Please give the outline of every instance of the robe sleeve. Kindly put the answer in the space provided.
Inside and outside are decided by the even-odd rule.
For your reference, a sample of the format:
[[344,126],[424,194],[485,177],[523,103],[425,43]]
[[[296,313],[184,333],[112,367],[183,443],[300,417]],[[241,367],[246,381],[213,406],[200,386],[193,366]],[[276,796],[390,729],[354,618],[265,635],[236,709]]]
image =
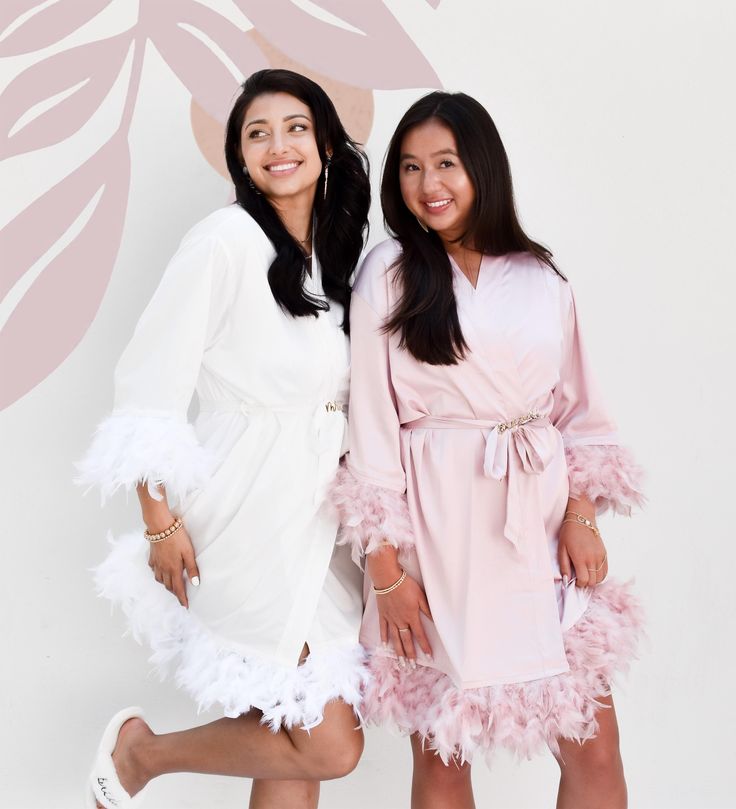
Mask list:
[[330,491],[330,500],[339,512],[341,525],[338,543],[350,545],[354,561],[359,564],[361,556],[376,550],[386,542],[402,551],[414,545],[413,532],[406,501],[406,478],[400,451],[400,425],[395,395],[391,379],[389,339],[382,329],[387,309],[386,296],[386,265],[373,251],[365,260],[351,302],[351,376],[349,414],[350,452],[341,465]]
[[212,462],[209,454],[199,443],[187,415],[204,355],[220,321],[217,288],[226,274],[227,255],[220,241],[212,236],[189,233],[165,270],[159,286],[137,324],[134,334],[118,362],[114,377],[115,396],[113,411],[98,427],[86,455],[77,463],[78,475],[76,482],[88,488],[99,487],[103,501],[121,487],[129,491],[139,483],[146,483],[152,496],[160,500],[159,485],[164,485],[169,500],[180,501],[188,494],[201,487],[211,474]]
[[570,498],[584,497],[594,503],[600,513],[610,508],[617,513],[630,515],[632,506],[642,506],[645,499],[641,490],[642,470],[635,462],[631,452],[619,444],[615,425],[608,414],[593,376],[582,338],[576,314],[575,301],[569,284],[561,281],[562,299],[562,358],[559,381],[553,392],[554,404],[551,419],[562,435],[568,468]]

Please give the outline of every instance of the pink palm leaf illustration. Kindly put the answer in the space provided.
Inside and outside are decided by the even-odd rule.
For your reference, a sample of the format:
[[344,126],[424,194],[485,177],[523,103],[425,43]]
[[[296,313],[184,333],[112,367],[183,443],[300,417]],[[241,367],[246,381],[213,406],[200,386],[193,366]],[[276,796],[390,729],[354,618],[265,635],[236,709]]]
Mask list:
[[[211,128],[209,143],[222,143],[222,128],[241,79],[263,66],[284,64],[321,80],[367,137],[372,113],[372,89],[439,86],[439,80],[428,62],[380,0],[346,4],[331,0],[311,4],[329,17],[321,20],[287,0],[231,0],[255,27],[245,32],[220,13],[195,0],[140,0],[137,24],[123,33],[44,55],[20,73],[0,92],[0,159],[32,160],[34,151],[51,147],[74,136],[93,116],[121,76],[128,84],[117,130],[75,169],[13,218],[0,231],[0,409],[7,407],[41,382],[68,357],[85,334],[100,307],[118,253],[127,210],[130,175],[129,131],[141,79],[146,46],[150,42],[191,94],[198,142],[203,144],[202,128]],[[58,0],[50,4],[37,0],[4,0],[0,7],[0,57],[35,52],[55,44],[85,25],[108,6],[112,0]],[[221,157],[205,154],[219,169]],[[427,0],[435,8],[440,1]]]

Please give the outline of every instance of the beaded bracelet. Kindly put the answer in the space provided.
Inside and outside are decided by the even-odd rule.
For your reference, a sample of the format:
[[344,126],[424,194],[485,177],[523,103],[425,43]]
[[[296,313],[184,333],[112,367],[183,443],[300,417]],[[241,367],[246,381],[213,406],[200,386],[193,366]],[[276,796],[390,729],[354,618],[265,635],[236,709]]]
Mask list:
[[575,519],[563,519],[563,523],[574,523],[583,525],[591,530],[597,537],[601,538],[600,532],[596,525],[589,519],[583,515],[573,511],[566,511],[565,516],[571,515],[575,517]]
[[173,523],[165,531],[155,534],[151,534],[148,530],[144,531],[144,537],[151,543],[161,542],[171,536],[183,526],[182,518],[176,517]]
[[396,589],[403,583],[407,576],[406,571],[402,569],[401,575],[397,581],[388,587],[381,589],[373,587],[375,595],[384,595],[389,593]]

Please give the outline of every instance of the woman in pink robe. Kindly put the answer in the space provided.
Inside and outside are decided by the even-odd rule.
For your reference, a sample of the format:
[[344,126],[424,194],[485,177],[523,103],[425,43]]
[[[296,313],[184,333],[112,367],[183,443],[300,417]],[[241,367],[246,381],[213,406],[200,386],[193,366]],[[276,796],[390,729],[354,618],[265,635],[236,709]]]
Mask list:
[[626,514],[641,501],[637,469],[618,441],[616,429],[599,396],[583,346],[570,285],[555,266],[548,250],[525,236],[516,216],[507,158],[492,119],[478,103],[463,94],[432,93],[412,106],[400,123],[388,150],[382,186],[382,202],[388,230],[396,236],[375,247],[363,264],[353,292],[351,322],[350,454],[331,493],[342,517],[342,541],[352,544],[355,561],[366,555],[366,603],[360,642],[371,652],[373,680],[364,698],[365,719],[411,734],[414,757],[413,808],[474,806],[468,766],[475,752],[487,755],[498,745],[525,756],[546,744],[561,762],[559,809],[626,806],[626,791],[610,687],[612,678],[634,655],[640,628],[640,609],[626,585],[606,581],[607,557],[594,517],[607,508]]

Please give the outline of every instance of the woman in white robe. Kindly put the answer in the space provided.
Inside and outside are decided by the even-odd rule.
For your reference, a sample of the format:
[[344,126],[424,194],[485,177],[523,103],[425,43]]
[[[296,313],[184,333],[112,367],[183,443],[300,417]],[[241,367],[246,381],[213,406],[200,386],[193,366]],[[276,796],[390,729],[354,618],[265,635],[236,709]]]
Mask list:
[[[346,316],[351,276],[361,252],[370,199],[365,157],[345,133],[330,100],[316,83],[289,71],[265,70],[247,79],[228,122],[226,155],[238,202],[210,215],[186,234],[116,369],[114,411],[100,426],[79,471],[81,483],[99,486],[104,498],[120,488],[137,489],[147,530],[121,537],[95,573],[98,592],[121,607],[135,637],[151,646],[153,664],[191,694],[202,709],[220,705],[226,718],[179,734],[154,735],[136,708],[121,712],[108,726],[91,776],[89,805],[122,807],[152,778],[166,772],[189,771],[254,777],[250,807],[316,807],[321,779],[339,777],[354,768],[363,747],[354,712],[367,671],[358,638],[362,607],[359,577],[345,548],[335,548],[336,518],[322,504],[344,448],[349,364]],[[194,392],[200,409],[193,425],[187,417]],[[149,539],[169,531],[159,542]]]

